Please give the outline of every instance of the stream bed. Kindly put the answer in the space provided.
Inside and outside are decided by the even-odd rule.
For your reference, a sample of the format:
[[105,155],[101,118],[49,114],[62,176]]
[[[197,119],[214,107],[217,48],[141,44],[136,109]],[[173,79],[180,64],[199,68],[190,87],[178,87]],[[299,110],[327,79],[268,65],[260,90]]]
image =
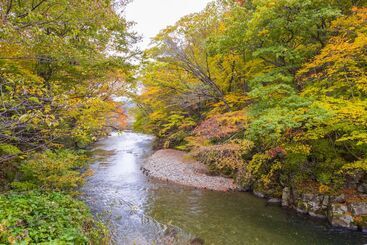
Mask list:
[[195,238],[199,237],[207,244],[223,245],[252,244],[279,244],[283,245],[292,244],[367,244],[367,234],[333,228],[324,220],[315,219],[298,214],[292,210],[284,209],[277,206],[267,205],[265,200],[255,197],[249,193],[230,192],[226,193],[195,189],[150,179],[144,175],[140,169],[146,157],[152,153],[152,147],[153,137],[128,131],[120,134],[115,133],[99,142],[95,147],[96,162],[91,166],[95,173],[86,182],[82,189],[83,198],[90,207],[93,213],[102,219],[111,228],[114,244],[188,244]]

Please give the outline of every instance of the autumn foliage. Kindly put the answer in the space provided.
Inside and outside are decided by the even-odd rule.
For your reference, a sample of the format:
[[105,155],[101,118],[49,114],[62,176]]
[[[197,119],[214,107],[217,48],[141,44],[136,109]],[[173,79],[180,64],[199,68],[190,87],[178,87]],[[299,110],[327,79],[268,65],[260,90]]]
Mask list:
[[248,118],[246,117],[246,113],[243,111],[235,111],[209,117],[209,118],[199,124],[193,131],[194,135],[208,139],[212,140],[215,139],[220,139],[226,137],[228,137],[245,129]]
[[0,244],[40,244],[44,243],[61,244],[108,244],[108,236],[104,226],[95,221],[86,206],[72,197],[90,171],[86,170],[88,146],[113,129],[125,126],[125,115],[115,98],[125,94],[127,82],[131,80],[133,68],[125,57],[136,55],[129,49],[136,39],[128,30],[128,22],[115,11],[125,4],[125,1],[96,0],[0,0],[0,193]]
[[[328,1],[324,0],[294,1],[253,0],[249,1],[217,1],[208,5],[204,11],[184,17],[174,25],[166,28],[154,40],[154,47],[145,53],[150,58],[145,65],[142,74],[142,80],[145,87],[143,94],[136,99],[141,108],[137,115],[137,127],[157,135],[160,142],[170,141],[166,146],[187,150],[210,167],[214,172],[233,176],[247,188],[260,190],[278,195],[284,186],[301,186],[306,180],[315,184],[321,190],[336,191],[348,186],[353,178],[353,189],[363,191],[361,187],[366,181],[367,151],[367,85],[366,81],[367,19],[366,1]],[[156,134],[169,125],[169,130]]]

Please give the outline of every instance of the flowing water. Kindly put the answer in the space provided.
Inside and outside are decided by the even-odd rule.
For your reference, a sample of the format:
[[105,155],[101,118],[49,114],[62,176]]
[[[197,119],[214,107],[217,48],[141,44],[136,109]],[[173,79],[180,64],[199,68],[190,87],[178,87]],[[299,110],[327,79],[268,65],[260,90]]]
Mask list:
[[93,166],[95,173],[87,182],[83,188],[84,198],[94,213],[106,221],[111,228],[115,244],[188,244],[191,239],[198,237],[202,238],[206,244],[230,245],[243,244],[338,244],[367,244],[367,234],[336,229],[329,226],[326,221],[311,218],[299,215],[293,211],[274,206],[267,205],[265,201],[247,193],[225,193],[200,190],[152,180],[143,175],[140,168],[145,158],[151,153],[152,137],[128,131],[121,134],[114,134],[98,143],[95,153],[96,162]]

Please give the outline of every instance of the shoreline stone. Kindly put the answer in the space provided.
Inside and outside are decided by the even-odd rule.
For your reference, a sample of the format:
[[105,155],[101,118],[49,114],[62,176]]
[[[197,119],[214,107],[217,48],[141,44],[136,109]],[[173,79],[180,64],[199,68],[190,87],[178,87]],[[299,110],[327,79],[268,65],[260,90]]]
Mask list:
[[323,194],[313,193],[303,193],[301,194],[294,190],[290,191],[290,187],[286,187],[283,189],[282,200],[282,206],[283,206],[295,209],[297,212],[314,217],[327,219],[332,226],[344,228],[351,230],[358,230],[366,232],[367,224],[366,222],[367,218],[367,203],[358,201],[354,202],[348,201],[344,194],[337,196],[331,196]]
[[253,194],[257,197],[261,198],[265,198],[265,194],[262,193],[258,191],[253,191]]
[[271,198],[267,200],[267,203],[276,205],[280,205],[282,202],[282,200],[278,198]]

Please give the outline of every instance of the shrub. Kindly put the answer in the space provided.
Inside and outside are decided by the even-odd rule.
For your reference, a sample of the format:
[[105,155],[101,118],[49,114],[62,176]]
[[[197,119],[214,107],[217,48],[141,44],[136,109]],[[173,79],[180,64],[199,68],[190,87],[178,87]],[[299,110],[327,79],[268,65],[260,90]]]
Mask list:
[[243,166],[244,162],[242,156],[250,151],[253,147],[253,143],[249,141],[238,142],[234,140],[232,142],[217,145],[203,146],[199,147],[193,151],[194,157],[208,166],[210,171],[213,173],[221,173],[227,175],[232,176]]
[[268,164],[271,157],[267,154],[262,154],[258,153],[253,156],[252,160],[245,164],[244,169],[245,170],[240,172],[242,172],[242,176],[238,176],[241,178],[239,181],[241,184],[247,188],[252,188],[255,182],[255,181],[260,179],[262,174],[266,171],[263,170],[266,169]]
[[22,175],[21,180],[30,184],[13,183],[13,187],[29,187],[33,184],[38,186],[43,189],[52,190],[71,190],[79,186],[83,183],[83,177],[88,173],[81,173],[81,169],[86,165],[87,159],[86,155],[69,150],[65,150],[51,151],[49,150],[42,153],[37,153],[32,156],[23,163],[20,168]]
[[85,204],[70,197],[70,196],[59,193],[53,192],[46,194],[38,192],[26,192],[24,193],[10,193],[0,196],[0,243],[11,244],[37,244],[41,243],[58,244],[88,244],[92,243],[102,244],[106,244],[108,239],[107,233],[105,227],[100,223],[94,221],[93,218]]

